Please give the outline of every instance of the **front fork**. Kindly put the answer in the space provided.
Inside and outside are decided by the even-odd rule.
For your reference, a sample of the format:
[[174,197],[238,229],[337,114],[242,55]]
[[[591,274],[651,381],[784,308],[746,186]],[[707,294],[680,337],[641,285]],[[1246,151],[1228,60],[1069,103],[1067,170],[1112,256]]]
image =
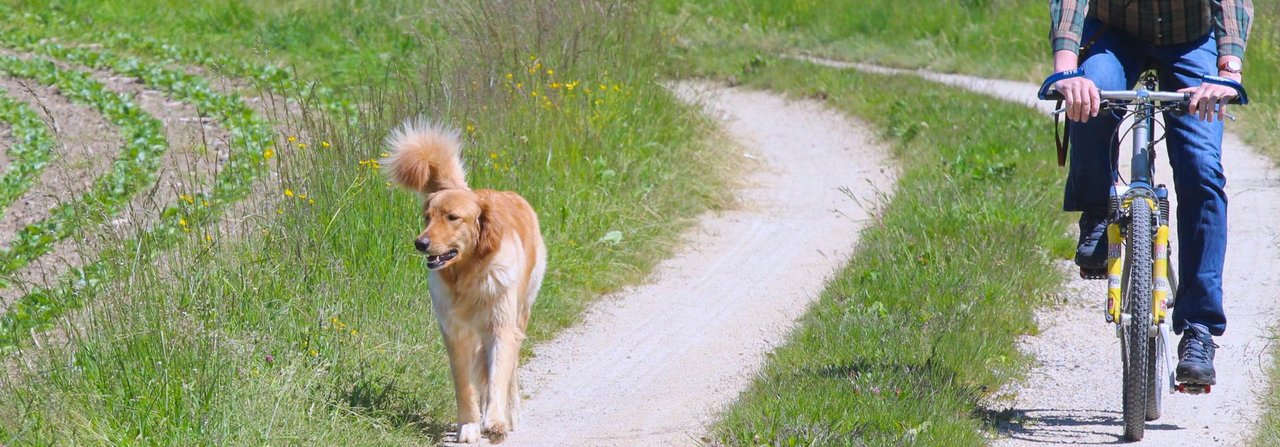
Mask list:
[[1169,227],[1170,207],[1168,199],[1168,192],[1164,185],[1159,185],[1156,189],[1159,219],[1153,250],[1153,301],[1152,305],[1153,313],[1153,321],[1155,325],[1164,324],[1171,292],[1169,276],[1171,269],[1169,265]]
[[[1169,255],[1169,206],[1167,189],[1163,184],[1156,187],[1156,201],[1141,197],[1138,202],[1143,206],[1151,206],[1158,217],[1158,222],[1152,248],[1153,262],[1153,284],[1152,302],[1153,324],[1158,325],[1165,321],[1170,290],[1168,254]],[[1121,321],[1121,307],[1124,290],[1122,286],[1123,274],[1123,248],[1125,241],[1119,221],[1126,203],[1124,188],[1113,186],[1111,190],[1110,213],[1113,217],[1107,228],[1108,242],[1108,258],[1107,262],[1108,284],[1106,319],[1110,324]],[[1127,200],[1127,206],[1134,206],[1134,200]]]

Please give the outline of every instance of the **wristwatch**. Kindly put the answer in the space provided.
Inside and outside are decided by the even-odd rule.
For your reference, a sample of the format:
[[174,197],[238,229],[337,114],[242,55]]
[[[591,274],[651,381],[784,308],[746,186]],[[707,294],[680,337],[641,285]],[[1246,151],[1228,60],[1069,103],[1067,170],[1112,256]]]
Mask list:
[[1237,74],[1242,74],[1242,65],[1240,61],[1234,60],[1229,60],[1220,64],[1218,68],[1222,71]]

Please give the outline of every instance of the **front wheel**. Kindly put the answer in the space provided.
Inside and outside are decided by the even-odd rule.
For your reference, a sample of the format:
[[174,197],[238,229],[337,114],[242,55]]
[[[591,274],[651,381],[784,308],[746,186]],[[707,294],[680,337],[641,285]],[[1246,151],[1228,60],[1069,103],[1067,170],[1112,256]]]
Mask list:
[[1130,441],[1137,441],[1142,439],[1149,410],[1150,391],[1155,388],[1154,347],[1150,337],[1152,324],[1152,237],[1154,228],[1150,203],[1147,199],[1134,199],[1130,208],[1130,219],[1128,235],[1128,255],[1127,260],[1130,264],[1122,284],[1125,288],[1123,313],[1128,315],[1127,326],[1121,331],[1124,360],[1123,413],[1125,438]]

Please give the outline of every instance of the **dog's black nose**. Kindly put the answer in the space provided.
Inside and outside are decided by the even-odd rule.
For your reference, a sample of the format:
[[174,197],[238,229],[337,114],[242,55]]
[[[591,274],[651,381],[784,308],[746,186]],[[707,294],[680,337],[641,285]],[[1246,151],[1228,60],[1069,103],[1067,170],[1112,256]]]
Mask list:
[[426,253],[430,246],[430,241],[426,238],[419,238],[414,241],[415,247],[419,252]]

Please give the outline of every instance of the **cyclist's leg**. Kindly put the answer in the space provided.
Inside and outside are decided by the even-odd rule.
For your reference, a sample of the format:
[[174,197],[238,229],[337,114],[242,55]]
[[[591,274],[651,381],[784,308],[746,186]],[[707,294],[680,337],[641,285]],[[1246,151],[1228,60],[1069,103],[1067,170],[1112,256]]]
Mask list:
[[[1105,279],[1105,266],[1107,257],[1106,214],[1109,191],[1116,179],[1116,152],[1118,144],[1116,132],[1120,119],[1111,112],[1104,110],[1084,123],[1070,122],[1071,150],[1069,172],[1065,187],[1063,207],[1065,211],[1082,211],[1079,222],[1080,235],[1074,260],[1081,269],[1081,277],[1088,279]],[[1098,88],[1105,90],[1126,90],[1135,80],[1144,60],[1133,39],[1122,33],[1114,31],[1101,31],[1081,65],[1086,77],[1093,81]],[[1097,21],[1087,21],[1084,35],[1091,35],[1091,28],[1098,28]]]
[[[1114,150],[1118,145],[1116,130],[1120,120],[1111,113],[1103,111],[1085,123],[1071,122],[1070,127],[1071,149],[1069,171],[1064,194],[1063,211],[1079,211],[1094,212],[1106,210],[1110,187],[1116,179],[1116,166]],[[1096,39],[1081,65],[1086,77],[1092,81],[1102,90],[1127,90],[1136,80],[1145,59],[1134,39],[1118,31],[1105,29]],[[1084,35],[1091,35],[1100,25],[1090,18],[1086,23]]]
[[[1206,123],[1191,115],[1175,116],[1166,113],[1166,135],[1178,203],[1177,211],[1180,281],[1176,292],[1177,302],[1172,319],[1173,329],[1180,334],[1189,323],[1203,324],[1214,335],[1221,335],[1225,329],[1226,321],[1222,305],[1222,275],[1227,239],[1227,197],[1224,190],[1226,180],[1221,162],[1221,147],[1224,125],[1219,121]],[[1162,67],[1162,90],[1172,90],[1199,85],[1204,74],[1216,74],[1217,49],[1214,39],[1206,38],[1189,44],[1155,48]]]

